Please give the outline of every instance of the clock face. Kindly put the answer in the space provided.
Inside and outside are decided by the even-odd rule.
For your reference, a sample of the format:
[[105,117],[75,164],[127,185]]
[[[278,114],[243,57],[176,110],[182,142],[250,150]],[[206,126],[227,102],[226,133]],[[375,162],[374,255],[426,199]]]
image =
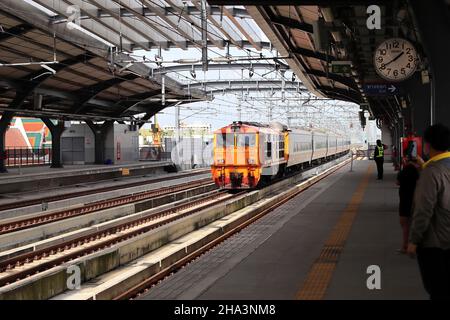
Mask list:
[[376,50],[374,56],[374,65],[377,72],[384,79],[391,81],[401,81],[407,79],[413,74],[417,67],[418,61],[417,53],[413,45],[407,40],[399,38],[392,38],[381,43]]

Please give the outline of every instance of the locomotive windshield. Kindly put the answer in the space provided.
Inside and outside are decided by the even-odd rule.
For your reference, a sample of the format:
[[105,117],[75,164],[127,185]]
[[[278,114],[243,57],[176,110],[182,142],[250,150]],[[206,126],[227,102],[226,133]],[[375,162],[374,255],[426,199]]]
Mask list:
[[[256,146],[256,134],[252,133],[248,134],[238,134],[240,133],[236,134],[236,146],[239,147],[252,147]],[[235,146],[235,142],[234,140],[235,134],[231,133],[225,133],[221,134],[216,134],[216,146],[219,147],[233,147]]]
[[216,146],[219,147],[234,147],[234,134],[230,133],[223,133],[221,134],[216,134]]
[[237,147],[254,147],[256,144],[256,135],[253,133],[249,134],[237,134]]

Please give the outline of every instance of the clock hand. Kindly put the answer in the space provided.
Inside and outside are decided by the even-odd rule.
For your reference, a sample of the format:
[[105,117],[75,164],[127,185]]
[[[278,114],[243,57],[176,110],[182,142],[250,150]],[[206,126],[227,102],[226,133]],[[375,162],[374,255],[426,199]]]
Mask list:
[[403,51],[392,60],[384,65],[385,67],[398,59],[405,53]]

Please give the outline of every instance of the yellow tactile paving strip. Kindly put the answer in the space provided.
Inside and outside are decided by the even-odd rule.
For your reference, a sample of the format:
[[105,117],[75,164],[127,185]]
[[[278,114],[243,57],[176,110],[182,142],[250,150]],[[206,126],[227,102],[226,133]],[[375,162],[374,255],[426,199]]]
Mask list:
[[359,206],[363,199],[364,194],[370,179],[373,168],[373,164],[370,164],[362,180],[358,186],[351,199],[338,221],[334,227],[325,243],[319,256],[312,266],[302,286],[297,294],[296,299],[303,300],[320,300],[324,298],[327,289],[330,283],[337,263],[351,229],[354,219],[357,214]]

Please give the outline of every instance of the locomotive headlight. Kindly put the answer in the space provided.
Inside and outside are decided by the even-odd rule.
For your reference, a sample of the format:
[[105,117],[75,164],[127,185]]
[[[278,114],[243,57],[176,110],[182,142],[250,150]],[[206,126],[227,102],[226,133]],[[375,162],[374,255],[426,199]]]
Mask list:
[[217,159],[217,163],[222,164],[224,164],[225,160],[223,159]]
[[255,164],[255,160],[253,159],[248,159],[248,163],[251,164]]

